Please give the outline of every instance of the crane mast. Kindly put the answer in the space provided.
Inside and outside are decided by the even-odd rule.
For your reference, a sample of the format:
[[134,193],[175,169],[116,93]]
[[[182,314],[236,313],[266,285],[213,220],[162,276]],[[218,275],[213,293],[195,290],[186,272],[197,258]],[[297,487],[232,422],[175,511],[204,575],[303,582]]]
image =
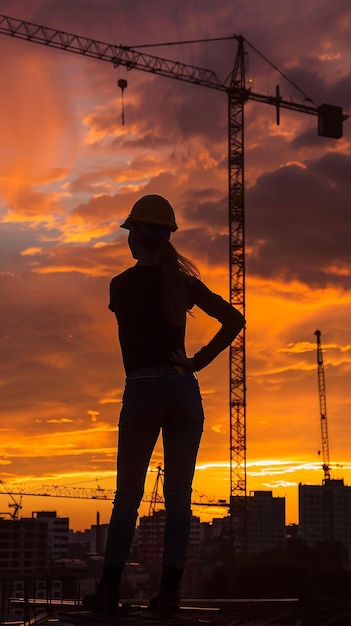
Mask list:
[[[230,85],[228,92],[228,127],[229,131],[228,146],[229,190],[229,234],[230,298],[231,304],[237,308],[245,315],[245,227],[244,194],[244,104],[248,97],[248,92],[245,87],[245,64],[244,41],[242,37],[238,37],[238,48]],[[230,430],[230,490],[232,542],[237,553],[245,553],[247,540],[246,525],[246,423],[245,328],[229,348]]]
[[321,342],[321,331],[317,330],[315,332],[317,340],[317,364],[319,399],[320,408],[321,430],[322,452],[323,465],[322,466],[324,473],[324,480],[330,480],[329,454],[329,449],[328,426],[327,418],[326,397],[325,375],[324,370],[323,356]]
[[[248,43],[243,36],[232,35],[238,46],[233,70],[228,79],[222,81],[214,71],[147,54],[126,46],[113,45],[0,14],[0,33],[48,47],[112,63],[116,69],[120,64],[130,70],[135,69],[194,84],[226,93],[228,98],[228,161],[229,203],[228,209],[229,235],[230,302],[244,314],[245,310],[245,223],[244,182],[244,104],[248,99],[275,106],[277,123],[279,124],[279,113],[282,108],[318,117],[318,134],[324,137],[341,138],[343,123],[347,118],[340,107],[326,104],[316,105],[296,102],[282,97],[277,85],[275,95],[259,94],[245,87],[245,54],[244,45]],[[230,433],[230,499],[245,504],[246,496],[246,361],[244,328],[230,348],[229,381]],[[245,550],[246,525],[243,505],[236,531],[236,545],[238,553]]]
[[[164,486],[164,471],[162,467],[158,465],[157,470],[157,474],[153,490],[151,496],[149,508],[149,516],[152,516],[156,512],[158,504],[164,504],[163,490]],[[162,493],[160,494],[159,492],[161,487]]]

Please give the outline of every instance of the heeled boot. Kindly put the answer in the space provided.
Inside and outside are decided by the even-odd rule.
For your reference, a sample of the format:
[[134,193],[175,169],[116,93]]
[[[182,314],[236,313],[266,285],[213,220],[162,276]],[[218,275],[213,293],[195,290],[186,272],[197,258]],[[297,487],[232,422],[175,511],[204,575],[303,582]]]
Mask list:
[[179,592],[181,579],[183,574],[183,570],[178,568],[168,567],[164,567],[162,571],[161,579],[158,591],[150,598],[148,605],[148,609],[150,612],[167,615],[179,612],[180,607],[180,597]]
[[120,567],[104,566],[102,579],[97,583],[95,592],[88,592],[83,595],[82,599],[82,603],[84,607],[93,611],[93,612],[114,613],[118,611],[120,581],[122,573],[122,568]]

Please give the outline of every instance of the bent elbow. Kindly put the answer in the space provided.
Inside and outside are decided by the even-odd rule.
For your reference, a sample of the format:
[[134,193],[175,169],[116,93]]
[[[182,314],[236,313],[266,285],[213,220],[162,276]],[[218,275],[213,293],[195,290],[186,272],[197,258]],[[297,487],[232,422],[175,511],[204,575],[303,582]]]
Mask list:
[[234,309],[235,311],[235,324],[238,329],[237,332],[237,334],[244,328],[246,324],[246,320],[244,316],[241,312],[236,309]]

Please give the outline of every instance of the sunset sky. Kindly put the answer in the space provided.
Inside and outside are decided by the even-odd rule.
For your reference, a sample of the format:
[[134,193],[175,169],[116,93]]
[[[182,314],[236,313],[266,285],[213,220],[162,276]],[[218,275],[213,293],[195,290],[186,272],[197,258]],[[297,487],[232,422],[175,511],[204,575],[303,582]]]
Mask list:
[[[0,434],[0,479],[8,485],[63,485],[114,488],[116,431],[124,379],[115,318],[107,309],[109,280],[132,264],[125,231],[118,227],[136,199],[147,192],[165,195],[175,207],[179,229],[172,239],[176,248],[196,263],[207,286],[229,298],[228,225],[227,94],[135,70],[114,69],[113,65],[1,35],[0,160]],[[282,110],[280,127],[275,124],[275,108],[251,101],[245,105],[247,389],[247,490],[268,489],[286,498],[286,523],[297,523],[297,483],[323,483],[315,331],[320,328],[324,359],[332,477],[351,485],[351,201],[351,120],[346,120],[342,140],[318,137],[315,116]],[[89,0],[0,0],[0,13],[110,43],[131,46],[228,37],[228,40],[145,48],[144,52],[213,70],[223,82],[233,69],[237,46],[233,34],[242,35],[315,102],[338,105],[351,115],[351,1],[345,0]],[[196,497],[229,499],[229,369],[227,351],[198,375],[207,418],[194,483]],[[70,516],[74,530],[90,527],[99,509],[103,523],[107,523],[112,504],[89,501],[24,497],[22,515],[43,509]],[[282,96],[301,103],[304,97],[248,46],[247,79],[257,93],[272,95],[278,83]],[[190,356],[209,340],[218,325],[196,310],[189,322],[187,345]],[[125,125],[121,123],[122,101],[117,79],[129,81],[124,93]],[[226,514],[226,510],[194,509],[204,519]],[[152,458],[153,471],[163,461],[160,447]],[[0,512],[6,511],[10,498],[0,494]],[[156,474],[149,473],[146,489],[151,492]]]

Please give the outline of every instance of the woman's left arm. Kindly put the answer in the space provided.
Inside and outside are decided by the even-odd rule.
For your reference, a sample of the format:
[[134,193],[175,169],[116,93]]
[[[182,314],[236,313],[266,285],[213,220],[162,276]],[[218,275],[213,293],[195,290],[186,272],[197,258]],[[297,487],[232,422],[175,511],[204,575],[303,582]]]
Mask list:
[[222,351],[228,347],[245,326],[245,319],[238,309],[237,309],[219,295],[209,290],[202,282],[197,280],[194,286],[195,292],[194,303],[208,315],[218,320],[221,325],[221,327],[211,340],[196,353],[191,360],[193,365],[194,370],[198,371],[204,368],[216,358]]

